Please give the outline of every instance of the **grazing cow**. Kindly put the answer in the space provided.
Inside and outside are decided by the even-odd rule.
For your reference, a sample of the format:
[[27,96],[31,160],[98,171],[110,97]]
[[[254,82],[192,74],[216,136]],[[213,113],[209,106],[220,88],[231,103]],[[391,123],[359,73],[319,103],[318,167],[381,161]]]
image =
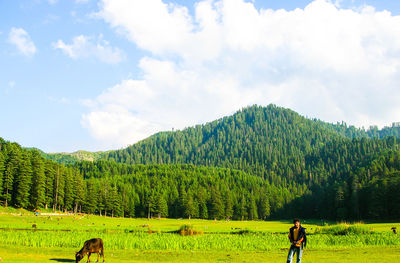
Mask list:
[[76,252],[76,261],[77,263],[81,260],[82,260],[85,255],[88,254],[88,261],[86,262],[90,262],[90,259],[91,253],[97,253],[97,263],[99,260],[101,254],[103,257],[103,262],[105,262],[104,255],[104,250],[103,243],[102,239],[98,238],[94,238],[86,241],[85,242],[82,249],[78,252]]
[[391,229],[395,235],[396,233],[397,235],[396,227],[392,227]]

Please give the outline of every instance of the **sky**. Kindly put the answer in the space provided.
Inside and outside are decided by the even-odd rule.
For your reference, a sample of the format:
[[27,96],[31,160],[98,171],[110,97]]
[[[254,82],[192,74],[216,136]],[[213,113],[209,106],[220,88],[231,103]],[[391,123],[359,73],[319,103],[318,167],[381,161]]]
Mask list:
[[379,0],[276,0],[215,0],[194,1],[138,0],[0,0],[0,137],[27,147],[35,147],[47,152],[101,151],[124,148],[157,132],[175,130],[211,121],[234,113],[244,107],[256,104],[264,106],[272,103],[295,111],[304,116],[335,123],[344,121],[348,124],[367,128],[371,125],[388,126],[400,120],[400,1]]

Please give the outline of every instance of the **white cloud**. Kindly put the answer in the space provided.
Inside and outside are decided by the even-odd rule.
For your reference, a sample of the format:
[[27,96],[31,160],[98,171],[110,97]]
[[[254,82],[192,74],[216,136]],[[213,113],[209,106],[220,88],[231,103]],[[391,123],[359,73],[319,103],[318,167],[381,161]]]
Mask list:
[[[400,17],[391,15],[388,11],[378,12],[370,5],[355,9],[340,9],[340,1],[315,0],[304,8],[291,11],[279,10],[257,10],[253,3],[240,0],[204,1],[196,3],[194,15],[190,15],[186,7],[165,3],[160,0],[139,1],[123,0],[117,1],[103,0],[99,14],[108,23],[140,48],[150,52],[151,56],[142,58],[138,64],[144,77],[134,80],[127,80],[105,91],[96,98],[88,100],[90,112],[83,117],[82,123],[101,141],[115,145],[118,137],[120,146],[125,146],[160,130],[180,128],[214,119],[233,112],[244,106],[256,103],[263,105],[271,103],[291,108],[305,115],[333,122],[344,120],[351,124],[367,126],[377,124],[381,126],[398,120],[400,109],[400,93],[398,89],[400,82]],[[100,125],[110,127],[115,124],[116,112],[120,112],[122,127],[101,136]]]
[[24,29],[20,28],[14,28],[14,27],[10,29],[8,41],[16,46],[20,53],[21,53],[26,56],[30,56],[34,55],[37,51],[37,50],[34,44],[29,35]]
[[99,36],[97,40],[91,37],[80,35],[73,38],[72,44],[67,44],[60,40],[53,44],[53,48],[62,50],[65,54],[74,59],[83,58],[94,57],[99,60],[106,63],[115,64],[119,63],[125,59],[125,53],[118,48],[111,47],[108,42],[102,39],[102,36]]
[[82,3],[87,3],[90,1],[88,0],[75,0],[75,3],[81,4]]

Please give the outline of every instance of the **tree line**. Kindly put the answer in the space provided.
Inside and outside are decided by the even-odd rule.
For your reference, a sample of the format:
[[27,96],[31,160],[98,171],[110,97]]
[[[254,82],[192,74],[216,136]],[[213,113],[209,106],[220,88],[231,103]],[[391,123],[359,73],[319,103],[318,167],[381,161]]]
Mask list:
[[252,220],[269,218],[274,211],[281,208],[296,197],[304,194],[307,190],[305,185],[299,186],[294,183],[278,187],[261,178],[239,170],[189,165],[129,165],[100,160],[96,162],[83,161],[70,166],[66,166],[44,159],[38,151],[23,149],[19,144],[7,142],[0,139],[0,189],[2,205],[33,210],[48,209],[76,212],[82,212],[110,216],[141,217],[157,217],[188,218]]
[[[233,115],[210,123],[189,128],[182,131],[160,133],[122,150],[98,154],[98,161],[68,161],[68,165],[60,164],[44,158],[42,153],[33,149],[24,149],[16,143],[0,140],[0,198],[2,204],[31,209],[51,208],[60,210],[116,216],[141,217],[181,217],[217,219],[259,219],[301,216],[306,218],[351,219],[385,218],[392,219],[400,216],[399,195],[399,143],[396,136],[364,136],[362,131],[344,125],[335,127],[317,120],[307,119],[290,110],[271,105],[267,107],[252,106],[244,109]],[[394,135],[398,127],[394,125],[387,133]]]

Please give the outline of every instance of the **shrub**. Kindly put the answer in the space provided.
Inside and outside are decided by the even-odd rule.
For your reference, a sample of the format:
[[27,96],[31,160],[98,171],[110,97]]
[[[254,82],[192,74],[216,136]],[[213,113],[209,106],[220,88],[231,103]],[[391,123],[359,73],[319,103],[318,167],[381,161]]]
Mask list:
[[178,233],[183,236],[190,236],[203,234],[203,231],[201,230],[195,230],[192,225],[190,225],[184,224],[186,225],[182,225],[179,230]]
[[327,227],[317,228],[314,233],[328,234],[335,235],[352,235],[369,234],[374,233],[366,227],[359,224],[353,225],[343,223],[336,225]]

